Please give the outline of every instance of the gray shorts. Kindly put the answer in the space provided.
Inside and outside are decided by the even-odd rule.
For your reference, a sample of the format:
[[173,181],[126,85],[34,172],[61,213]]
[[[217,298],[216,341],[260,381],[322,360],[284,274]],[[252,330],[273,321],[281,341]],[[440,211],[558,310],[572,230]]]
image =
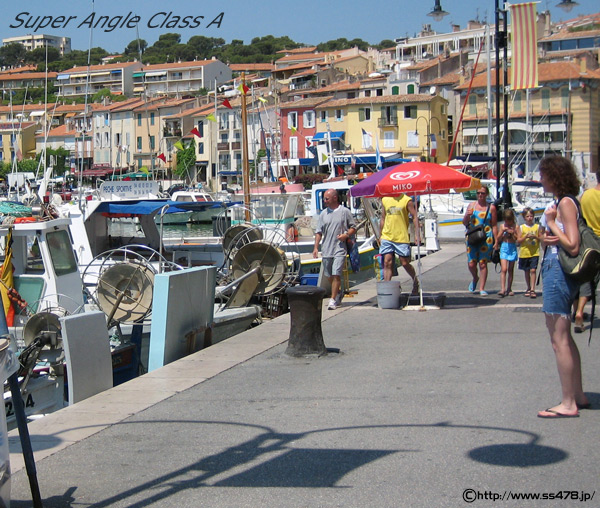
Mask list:
[[322,270],[323,276],[327,277],[336,276],[341,276],[343,269],[344,265],[345,257],[339,256],[337,257],[326,257],[322,258]]
[[395,254],[400,257],[411,258],[411,248],[410,244],[406,243],[395,243],[385,239],[382,239],[380,245],[379,253],[383,255],[388,254]]

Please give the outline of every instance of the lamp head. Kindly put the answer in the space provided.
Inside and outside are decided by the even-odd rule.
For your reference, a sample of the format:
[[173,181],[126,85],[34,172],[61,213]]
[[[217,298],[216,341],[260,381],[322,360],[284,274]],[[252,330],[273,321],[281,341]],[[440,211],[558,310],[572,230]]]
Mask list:
[[442,20],[444,16],[448,15],[449,13],[443,10],[440,3],[440,0],[435,0],[435,4],[434,7],[431,12],[426,15],[433,17],[434,21],[438,22]]
[[563,0],[556,6],[562,9],[566,12],[570,12],[573,8],[574,7],[578,6],[579,4],[573,0]]

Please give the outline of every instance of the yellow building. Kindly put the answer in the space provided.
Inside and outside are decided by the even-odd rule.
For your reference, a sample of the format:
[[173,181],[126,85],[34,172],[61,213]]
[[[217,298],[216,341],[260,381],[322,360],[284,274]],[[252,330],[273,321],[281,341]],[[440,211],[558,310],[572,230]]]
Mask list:
[[333,99],[317,107],[317,139],[327,137],[322,134],[328,130],[337,134],[332,141],[334,153],[338,155],[365,157],[375,155],[378,149],[382,157],[392,160],[400,158],[428,158],[432,162],[446,162],[448,151],[448,132],[447,101],[439,96],[419,94],[409,95],[388,95],[347,99]]

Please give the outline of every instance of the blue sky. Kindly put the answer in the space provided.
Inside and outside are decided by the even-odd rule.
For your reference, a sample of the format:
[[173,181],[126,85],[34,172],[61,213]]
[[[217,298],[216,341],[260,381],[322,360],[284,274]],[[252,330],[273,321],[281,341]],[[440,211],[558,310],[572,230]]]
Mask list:
[[[32,33],[40,33],[71,37],[73,49],[88,50],[90,38],[89,22],[85,24],[86,18],[95,12],[95,22],[101,16],[108,16],[113,24],[118,21],[116,17],[139,16],[139,37],[152,45],[162,33],[173,32],[181,34],[183,43],[195,35],[224,38],[227,43],[236,38],[248,43],[254,38],[267,35],[288,36],[296,42],[313,44],[343,37],[350,39],[359,38],[374,44],[382,40],[414,35],[427,22],[438,32],[449,32],[451,23],[465,27],[468,20],[477,18],[493,22],[495,1],[490,0],[473,2],[472,0],[442,0],[441,6],[451,14],[438,23],[426,15],[434,6],[434,0],[415,1],[411,0],[262,0],[255,2],[246,0],[190,1],[167,2],[156,0],[137,1],[127,0],[53,0],[49,1],[29,0],[25,2],[4,2],[3,15],[0,21],[0,34],[2,38]],[[111,30],[108,26],[104,29],[98,27],[91,31],[92,45],[102,47],[113,54],[122,51],[126,45],[137,37],[135,28],[118,27]],[[569,19],[581,14],[589,14],[600,11],[597,0],[578,0],[579,5],[568,14],[555,6],[560,0],[543,0],[538,5],[538,11],[550,9],[553,21]],[[175,21],[174,16],[195,18],[201,16],[198,28],[176,28],[153,26]],[[39,24],[46,15],[56,26],[37,29],[24,27],[28,18]],[[208,26],[222,12],[220,27],[216,22]],[[164,19],[170,11],[172,17]]]

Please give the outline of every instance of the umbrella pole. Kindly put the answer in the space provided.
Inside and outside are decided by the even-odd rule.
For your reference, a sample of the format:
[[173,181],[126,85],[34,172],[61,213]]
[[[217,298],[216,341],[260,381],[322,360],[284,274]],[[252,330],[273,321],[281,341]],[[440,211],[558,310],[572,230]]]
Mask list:
[[421,310],[424,310],[423,291],[421,278],[422,272],[421,258],[420,251],[421,236],[420,225],[418,219],[418,212],[419,214],[417,203],[417,196],[415,192],[415,211],[417,214],[418,233],[417,250],[417,276],[419,283],[419,288],[420,306]]

